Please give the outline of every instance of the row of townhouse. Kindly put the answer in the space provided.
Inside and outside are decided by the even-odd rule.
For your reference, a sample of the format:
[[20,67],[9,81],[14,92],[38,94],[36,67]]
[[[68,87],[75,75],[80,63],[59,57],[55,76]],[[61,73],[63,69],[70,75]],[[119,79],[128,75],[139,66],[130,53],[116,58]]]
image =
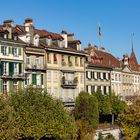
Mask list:
[[105,51],[105,48],[98,49],[98,48],[95,44],[93,47],[90,43],[86,49],[85,47],[85,52],[87,52],[89,54],[88,61],[86,65],[86,91],[90,92],[91,93],[95,92],[98,89],[96,88],[100,88],[103,94],[108,94],[110,90],[114,91],[115,94],[120,96],[125,99],[127,99],[127,97],[135,95],[140,95],[140,68],[137,61],[133,48],[130,56],[129,58],[127,54],[125,55],[124,55],[122,60],[120,60],[117,58],[116,58],[111,54]]
[[81,44],[80,40],[74,40],[74,34],[69,34],[63,30],[60,34],[53,33],[46,30],[40,30],[35,28],[32,22],[32,19],[26,19],[23,26],[21,25],[14,25],[12,20],[7,20],[3,22],[3,25],[0,25],[0,58],[1,62],[0,69],[1,74],[0,81],[0,92],[6,94],[10,92],[11,90],[26,87],[31,85],[34,87],[40,88],[46,91],[56,98],[61,98],[65,102],[73,102],[79,92],[85,90],[85,61],[88,55],[88,54],[81,50]]
[[125,97],[131,95],[135,93],[138,94],[140,90],[140,79],[139,66],[136,59],[133,49],[130,58],[126,54],[124,57],[122,61],[121,61],[116,58],[110,53],[106,52],[104,48],[98,49],[98,47],[90,45],[82,51],[81,44],[81,40],[74,40],[74,34],[70,34],[63,30],[60,34],[53,33],[46,30],[41,30],[34,27],[32,19],[26,19],[23,25],[14,25],[13,20],[8,20],[4,21],[2,25],[0,25],[0,93],[6,94],[15,89],[26,87],[31,85],[34,87],[40,88],[46,91],[54,97],[57,98],[61,98],[65,102],[69,102],[73,103],[75,99],[80,91],[86,91],[90,93],[95,92],[99,87],[103,94],[108,94],[111,89],[118,95]]

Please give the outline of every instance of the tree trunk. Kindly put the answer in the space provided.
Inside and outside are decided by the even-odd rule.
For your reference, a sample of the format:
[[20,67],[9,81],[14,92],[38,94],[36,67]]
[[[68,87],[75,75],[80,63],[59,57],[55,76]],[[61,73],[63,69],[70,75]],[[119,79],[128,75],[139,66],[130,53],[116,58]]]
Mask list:
[[112,124],[114,124],[114,114],[112,112]]

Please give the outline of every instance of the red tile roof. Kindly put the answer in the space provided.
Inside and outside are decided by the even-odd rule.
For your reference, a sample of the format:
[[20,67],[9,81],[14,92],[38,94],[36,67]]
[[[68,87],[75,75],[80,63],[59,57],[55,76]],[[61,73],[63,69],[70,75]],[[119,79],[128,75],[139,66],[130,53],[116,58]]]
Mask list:
[[111,68],[119,67],[119,69],[122,65],[122,62],[120,61],[111,54],[107,52],[100,50],[96,50],[96,49],[92,47],[87,47],[89,48],[85,48],[85,51],[89,53],[90,55],[93,50],[94,53],[92,57],[91,55],[91,62],[96,65],[100,65],[108,67],[113,67]]
[[129,61],[129,66],[131,69],[131,70],[135,71],[139,71],[139,67],[135,54],[133,50],[132,50]]

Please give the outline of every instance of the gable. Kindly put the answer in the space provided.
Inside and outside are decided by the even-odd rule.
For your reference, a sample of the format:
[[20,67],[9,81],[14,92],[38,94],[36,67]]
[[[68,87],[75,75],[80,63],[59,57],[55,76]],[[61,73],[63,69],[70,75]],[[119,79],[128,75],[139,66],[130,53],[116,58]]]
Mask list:
[[131,72],[131,69],[127,66],[126,66],[121,70],[124,72]]

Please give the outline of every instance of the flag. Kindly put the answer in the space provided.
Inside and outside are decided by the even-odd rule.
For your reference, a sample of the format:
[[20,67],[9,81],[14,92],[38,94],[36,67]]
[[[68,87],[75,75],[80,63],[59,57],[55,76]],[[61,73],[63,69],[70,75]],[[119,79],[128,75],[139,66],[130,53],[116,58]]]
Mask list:
[[99,23],[98,28],[98,36],[101,37],[102,36],[101,32],[101,28]]

